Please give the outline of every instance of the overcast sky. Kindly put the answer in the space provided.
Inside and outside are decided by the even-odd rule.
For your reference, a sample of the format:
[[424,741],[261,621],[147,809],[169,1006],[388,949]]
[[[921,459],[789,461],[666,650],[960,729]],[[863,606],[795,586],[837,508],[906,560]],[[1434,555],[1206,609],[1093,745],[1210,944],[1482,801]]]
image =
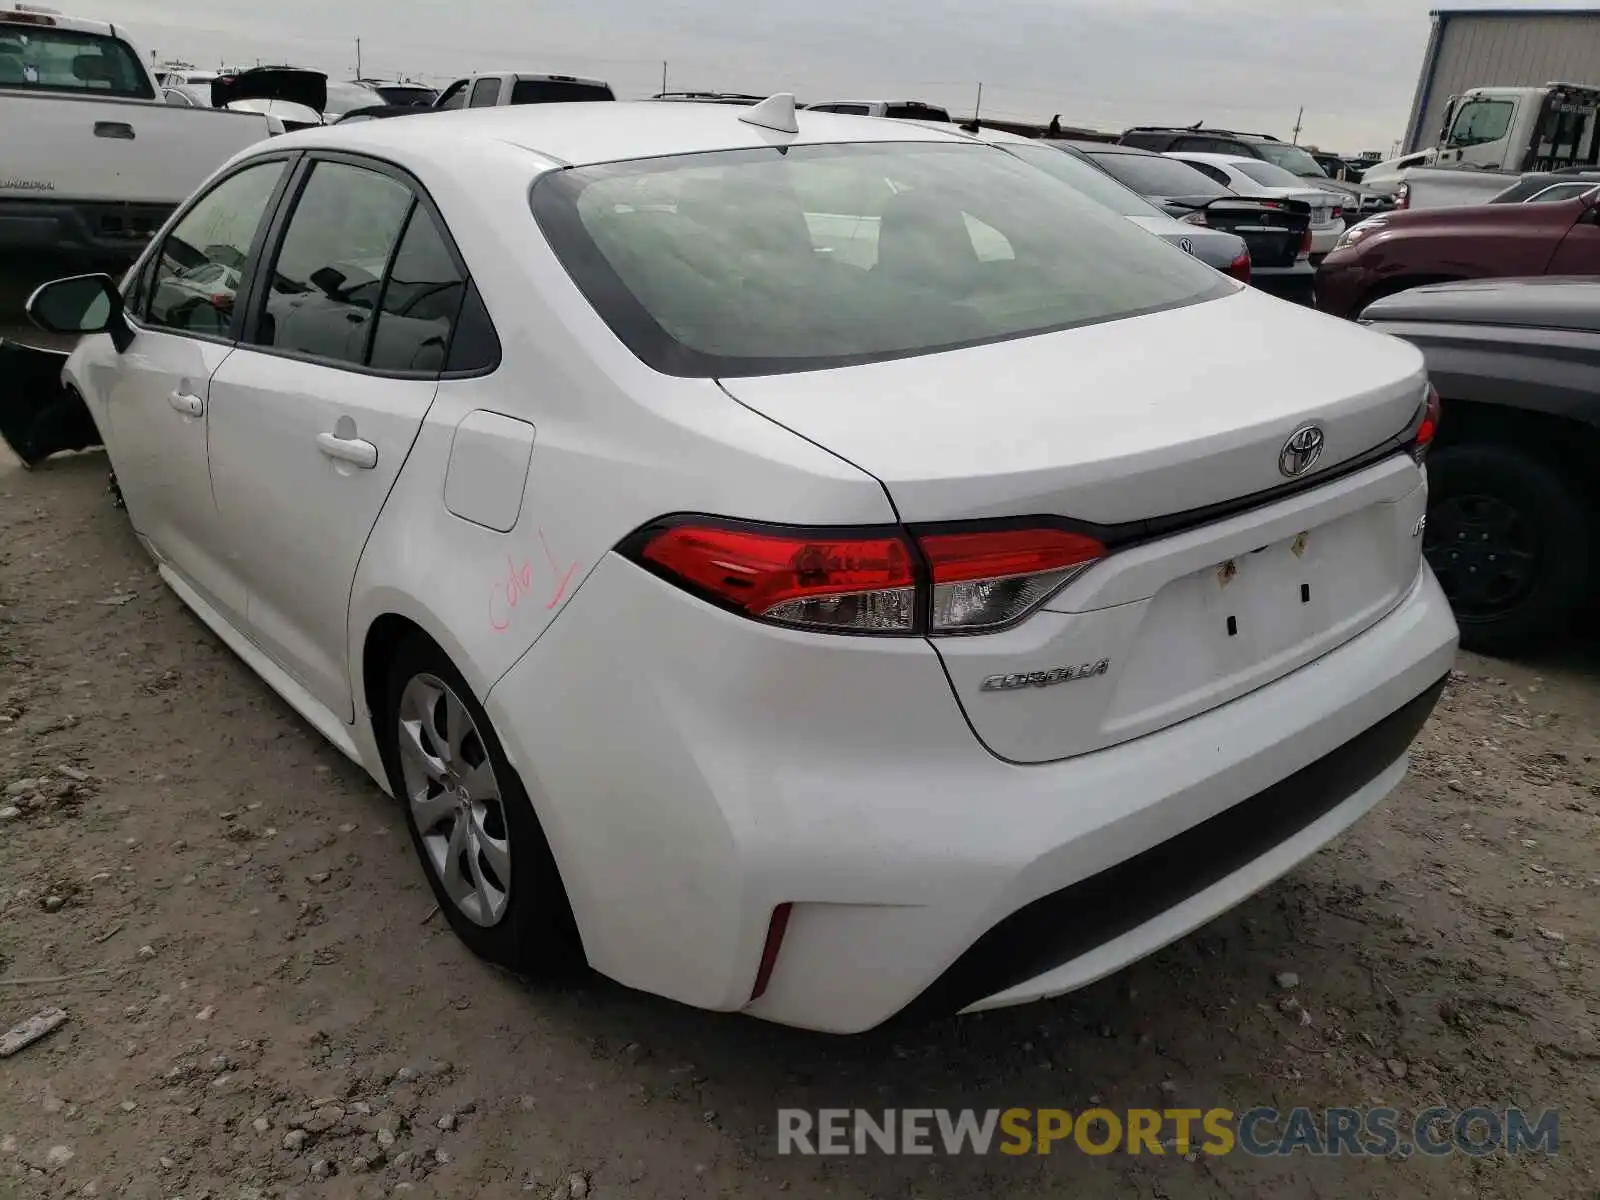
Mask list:
[[[518,69],[606,77],[624,98],[659,91],[664,59],[673,90],[794,91],[803,99],[925,98],[969,114],[979,80],[983,80],[985,113],[1040,121],[1059,111],[1065,123],[1114,130],[1134,123],[1207,123],[1290,136],[1299,106],[1306,108],[1301,142],[1349,153],[1389,149],[1402,136],[1437,0],[824,0],[535,0],[77,0],[73,13],[125,23],[146,50],[213,68],[221,62],[290,61],[349,78],[355,66],[355,37],[361,37],[364,74],[421,76],[436,84],[475,70]],[[1446,7],[1560,7],[1514,0],[1446,0]]]

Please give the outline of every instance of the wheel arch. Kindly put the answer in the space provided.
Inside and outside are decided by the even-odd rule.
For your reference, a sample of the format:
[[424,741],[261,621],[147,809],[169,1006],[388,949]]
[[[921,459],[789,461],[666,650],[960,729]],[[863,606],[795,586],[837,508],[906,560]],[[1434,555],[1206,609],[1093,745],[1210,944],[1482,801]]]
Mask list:
[[1600,476],[1596,475],[1595,464],[1600,462],[1600,428],[1573,416],[1477,399],[1454,399],[1447,393],[1443,400],[1443,415],[1437,445],[1442,448],[1477,443],[1489,443],[1510,446],[1556,469],[1584,491],[1592,504],[1600,504]]

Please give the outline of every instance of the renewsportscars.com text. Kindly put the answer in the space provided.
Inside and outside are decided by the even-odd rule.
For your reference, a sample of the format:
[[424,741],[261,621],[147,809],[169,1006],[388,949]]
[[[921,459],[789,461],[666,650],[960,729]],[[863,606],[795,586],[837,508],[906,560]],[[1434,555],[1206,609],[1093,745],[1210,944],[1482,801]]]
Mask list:
[[1534,1115],[1519,1109],[1429,1107],[1410,1118],[1393,1108],[1272,1109],[1262,1107],[1238,1114],[1228,1109],[1091,1109],[1077,1113],[1063,1109],[835,1109],[778,1111],[778,1153],[808,1155],[1020,1155],[1062,1153],[1226,1156],[1238,1152],[1257,1157],[1293,1155],[1379,1157],[1559,1153],[1559,1111],[1547,1110]]

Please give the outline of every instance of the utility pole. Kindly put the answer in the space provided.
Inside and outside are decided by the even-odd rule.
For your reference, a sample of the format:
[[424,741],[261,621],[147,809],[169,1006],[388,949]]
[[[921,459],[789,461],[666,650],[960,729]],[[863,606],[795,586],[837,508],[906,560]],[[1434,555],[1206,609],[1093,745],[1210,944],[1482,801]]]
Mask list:
[[662,68],[662,73],[661,92],[663,95],[667,92],[668,84],[668,62],[663,59]]
[[983,89],[983,85],[982,81],[978,81],[977,86],[977,92],[973,119],[975,125],[981,115],[981,108]]
[[358,36],[355,40],[356,54],[356,79],[364,78],[362,71],[361,39]]
[[1298,140],[1302,127],[1304,111],[1304,106],[1301,106],[1297,115],[1296,123],[1294,127],[1292,144],[1298,145]]

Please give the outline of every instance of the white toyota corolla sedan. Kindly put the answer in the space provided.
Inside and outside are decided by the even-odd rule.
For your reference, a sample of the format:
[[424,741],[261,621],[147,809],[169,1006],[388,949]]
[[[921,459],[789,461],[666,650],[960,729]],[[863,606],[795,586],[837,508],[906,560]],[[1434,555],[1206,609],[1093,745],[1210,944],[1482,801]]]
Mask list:
[[307,131],[265,142],[227,163],[172,219],[120,287],[101,275],[46,284],[29,304],[41,325],[85,334],[64,370],[102,431],[134,526],[180,598],[309,721],[401,801],[430,884],[457,934],[482,956],[534,974],[584,962],[615,980],[687,1003],[830,1031],[863,1031],[896,1014],[986,1009],[1066,993],[1207,923],[1327,843],[1394,788],[1451,666],[1458,631],[1420,552],[1435,407],[1419,353],[1406,344],[1252,292],[1005,152],[950,131],[801,110],[778,96],[754,108],[632,103],[519,106]]

